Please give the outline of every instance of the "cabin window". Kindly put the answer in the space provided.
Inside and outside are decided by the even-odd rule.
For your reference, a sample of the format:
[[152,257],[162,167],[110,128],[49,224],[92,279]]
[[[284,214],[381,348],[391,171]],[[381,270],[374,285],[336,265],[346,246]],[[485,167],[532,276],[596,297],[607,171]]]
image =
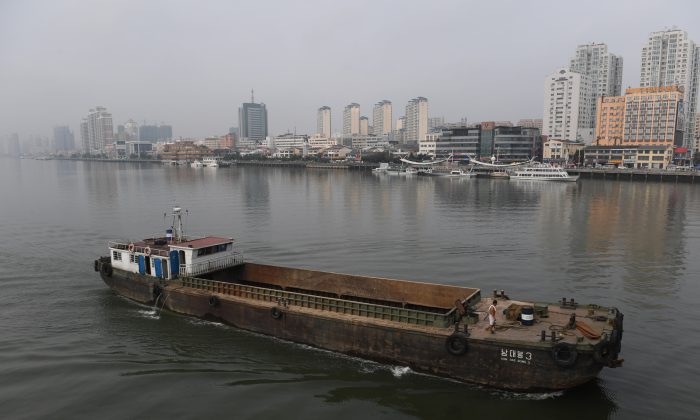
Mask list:
[[130,253],[129,258],[129,262],[134,264],[138,263],[136,255],[132,253]]
[[229,244],[218,244],[220,245],[216,245],[204,248],[201,248],[197,250],[197,257],[201,256],[208,255],[220,252],[223,252],[227,250]]
[[122,256],[121,252],[115,251],[113,251],[113,261],[120,261],[122,260]]

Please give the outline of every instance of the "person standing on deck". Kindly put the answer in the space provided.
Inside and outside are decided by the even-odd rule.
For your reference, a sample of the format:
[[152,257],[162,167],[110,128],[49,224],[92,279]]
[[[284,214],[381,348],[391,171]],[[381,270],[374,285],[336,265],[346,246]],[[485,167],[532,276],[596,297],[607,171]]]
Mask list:
[[488,310],[489,328],[492,334],[496,333],[495,332],[495,327],[496,319],[495,321],[496,312],[497,300],[494,299],[492,303],[489,307]]

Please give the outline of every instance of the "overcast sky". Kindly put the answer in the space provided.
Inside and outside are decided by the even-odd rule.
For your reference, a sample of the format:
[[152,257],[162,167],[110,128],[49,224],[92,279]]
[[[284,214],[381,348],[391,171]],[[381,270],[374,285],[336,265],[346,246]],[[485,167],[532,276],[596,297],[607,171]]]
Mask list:
[[50,136],[52,125],[70,125],[79,140],[79,124],[90,108],[100,104],[112,112],[115,126],[129,120],[173,124],[174,136],[197,137],[226,133],[229,127],[238,125],[237,110],[240,103],[249,101],[251,88],[255,88],[255,100],[267,103],[271,135],[296,129],[298,133],[314,133],[318,106],[332,106],[334,132],[341,128],[343,106],[358,101],[363,115],[371,116],[372,104],[386,98],[394,103],[394,119],[404,114],[406,101],[417,96],[428,97],[430,116],[444,116],[447,121],[517,120],[521,118],[542,118],[544,77],[560,66],[566,66],[580,43],[606,42],[610,52],[624,56],[624,87],[639,85],[640,51],[650,32],[674,26],[687,31],[692,40],[700,43],[700,2],[696,1],[437,1],[244,1],[198,1],[0,0],[0,136],[17,131],[21,137],[32,135]]

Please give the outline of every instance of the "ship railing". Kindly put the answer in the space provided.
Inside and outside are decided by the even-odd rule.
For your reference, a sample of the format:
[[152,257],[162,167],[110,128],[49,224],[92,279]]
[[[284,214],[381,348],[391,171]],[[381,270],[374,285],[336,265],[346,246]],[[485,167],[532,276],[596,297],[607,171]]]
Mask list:
[[180,269],[179,274],[185,276],[195,276],[239,265],[244,263],[244,259],[242,253],[236,253],[222,257],[206,261],[187,264],[180,264]]
[[180,280],[183,286],[204,290],[209,292],[274,303],[285,306],[294,306],[343,314],[398,322],[417,325],[444,327],[454,324],[454,308],[446,309],[444,313],[436,313],[412,309],[319,296],[227,282],[223,282],[193,277],[181,277]]
[[[109,248],[117,249],[139,254],[147,254],[151,256],[157,256],[167,258],[169,253],[165,250],[163,250],[146,246],[134,246],[133,250],[129,250],[129,245],[132,243],[128,243],[119,241],[109,241],[108,244]],[[148,250],[145,248],[149,248]]]

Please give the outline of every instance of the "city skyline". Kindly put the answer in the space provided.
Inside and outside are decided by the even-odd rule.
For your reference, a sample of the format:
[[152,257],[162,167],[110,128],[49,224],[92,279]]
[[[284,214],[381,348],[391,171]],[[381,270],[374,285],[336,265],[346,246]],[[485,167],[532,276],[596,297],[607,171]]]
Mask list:
[[[396,12],[395,4],[379,3],[377,16],[361,16],[362,6],[316,4],[313,16],[300,15],[293,6],[280,3],[274,8],[213,2],[205,5],[159,3],[139,4],[140,14],[130,13],[136,3],[115,1],[86,20],[74,13],[83,2],[69,2],[76,7],[30,2],[5,2],[0,8],[0,52],[8,65],[0,69],[0,80],[6,87],[0,107],[0,136],[16,132],[22,137],[33,135],[50,136],[54,125],[67,125],[77,134],[84,111],[99,103],[111,111],[115,126],[132,119],[172,122],[176,129],[175,137],[200,137],[227,132],[228,127],[238,125],[237,108],[248,99],[251,88],[256,88],[256,102],[264,102],[270,111],[270,134],[292,131],[315,133],[314,111],[324,104],[334,110],[332,126],[341,128],[340,111],[349,103],[358,102],[371,119],[371,105],[386,97],[400,108],[412,98],[420,95],[430,99],[430,117],[443,116],[448,123],[466,117],[469,121],[541,118],[543,95],[540,82],[556,68],[567,67],[576,46],[594,42],[607,44],[608,49],[624,59],[623,89],[640,85],[641,51],[651,33],[675,26],[687,32],[690,39],[700,40],[700,32],[691,17],[700,14],[700,5],[686,1],[681,8],[647,2],[621,2],[606,6],[607,13],[598,17],[595,5],[580,12],[575,29],[550,8],[505,2],[495,5],[465,5],[449,2],[429,7],[410,3],[394,21],[387,23],[377,17]],[[337,55],[379,32],[391,33],[376,50],[349,64]],[[222,60],[221,50],[230,51],[235,58],[255,51],[261,62],[284,63],[284,72],[279,65],[249,64],[245,66],[207,63]],[[466,26],[456,24],[463,14],[499,14],[499,22],[472,22]],[[243,16],[230,31],[208,22],[220,14]],[[529,18],[533,28],[513,36],[504,29]],[[260,33],[260,39],[242,47],[236,39],[252,29]],[[108,60],[86,60],[98,41],[105,49]],[[318,53],[319,43],[329,51],[327,65],[320,66],[310,58]],[[151,31],[153,16],[163,17],[158,31]],[[281,24],[296,16],[296,32]],[[253,22],[264,15],[267,25],[256,28]],[[354,28],[358,35],[350,40],[343,35]],[[474,62],[474,57],[486,55],[491,59]],[[325,16],[326,24],[317,25],[318,16]],[[394,110],[393,123],[402,115]],[[55,19],[64,25],[49,25]],[[419,22],[424,29],[413,31]],[[625,32],[618,29],[625,22]]]

